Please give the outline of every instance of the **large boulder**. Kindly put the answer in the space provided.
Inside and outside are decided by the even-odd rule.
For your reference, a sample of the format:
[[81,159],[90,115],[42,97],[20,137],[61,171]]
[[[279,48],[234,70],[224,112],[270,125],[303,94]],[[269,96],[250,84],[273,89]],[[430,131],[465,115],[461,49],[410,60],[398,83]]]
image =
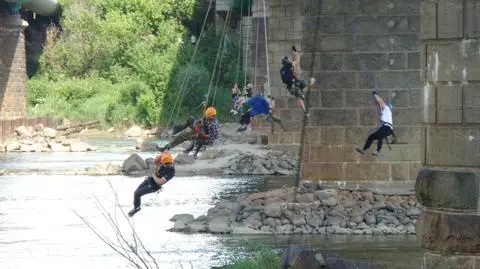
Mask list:
[[133,172],[142,171],[148,170],[148,167],[144,159],[137,154],[135,153],[131,155],[123,162],[122,168],[122,172],[129,174]]

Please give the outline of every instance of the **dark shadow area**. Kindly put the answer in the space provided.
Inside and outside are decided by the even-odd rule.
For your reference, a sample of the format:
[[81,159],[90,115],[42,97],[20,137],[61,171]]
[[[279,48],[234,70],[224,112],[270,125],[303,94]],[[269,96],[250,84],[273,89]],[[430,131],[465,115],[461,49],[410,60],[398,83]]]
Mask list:
[[28,22],[29,26],[25,31],[25,39],[27,66],[27,74],[29,78],[33,77],[38,72],[40,65],[39,60],[44,50],[44,45],[47,38],[49,27],[55,27],[60,31],[56,34],[59,35],[63,30],[60,20],[63,10],[60,4],[58,8],[52,16],[41,16],[25,9],[21,11],[21,15],[24,20]]
[[[236,82],[243,86],[243,51],[240,40],[239,29],[242,16],[247,16],[251,14],[251,0],[234,1],[232,11],[217,11],[213,0],[209,10],[209,0],[197,2],[191,21],[183,22],[188,29],[183,48],[177,55],[176,65],[171,75],[167,93],[163,100],[164,106],[161,117],[163,123],[169,127],[173,127],[176,124],[185,122],[186,116],[201,117],[205,102],[207,106],[216,106],[217,114],[221,122],[233,121],[232,117],[229,112],[231,108],[231,95],[230,90]],[[196,42],[199,42],[197,50],[195,53]],[[205,22],[205,26],[202,33],[202,27]],[[224,34],[225,28],[228,34]],[[226,36],[223,43],[224,35]]]

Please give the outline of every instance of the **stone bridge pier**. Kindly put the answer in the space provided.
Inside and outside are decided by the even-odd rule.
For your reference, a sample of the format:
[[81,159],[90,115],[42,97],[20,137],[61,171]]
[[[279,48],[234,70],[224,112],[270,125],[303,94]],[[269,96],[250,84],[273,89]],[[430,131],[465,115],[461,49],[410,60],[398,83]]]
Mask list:
[[425,207],[425,211],[417,223],[417,234],[423,248],[427,249],[422,268],[427,269],[467,269],[480,268],[480,81],[480,40],[480,1],[476,0],[459,1],[455,0],[426,0],[421,2],[421,20],[422,76],[425,83],[423,98],[423,114],[426,127],[424,135],[422,161],[425,168],[419,172],[416,183],[416,194],[419,200]]
[[23,21],[18,14],[12,13],[8,6],[5,2],[0,1],[0,120],[12,120],[26,117],[26,91],[25,87],[26,77],[26,65],[24,28]]

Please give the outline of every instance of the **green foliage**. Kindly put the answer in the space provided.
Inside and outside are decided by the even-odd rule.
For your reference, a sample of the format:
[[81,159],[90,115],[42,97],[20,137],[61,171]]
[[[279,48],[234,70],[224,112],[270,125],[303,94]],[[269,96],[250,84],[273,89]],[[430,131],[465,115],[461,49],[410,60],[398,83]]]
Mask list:
[[[241,53],[238,40],[225,40],[222,45],[222,33],[217,32],[212,25],[205,31],[205,36],[201,38],[194,60],[194,64],[189,65],[193,55],[195,45],[189,43],[184,45],[183,50],[178,54],[177,65],[173,71],[173,77],[170,88],[173,89],[167,93],[167,102],[165,102],[165,112],[170,112],[162,114],[162,119],[168,121],[173,114],[173,119],[179,121],[189,114],[191,115],[200,116],[201,112],[200,104],[208,98],[207,105],[214,105],[217,109],[217,114],[221,121],[229,121],[232,119],[229,113],[231,106],[231,98],[230,89],[236,81],[243,86],[243,75],[241,66],[243,57],[240,55],[240,62],[238,62],[239,53]],[[175,102],[183,100],[179,111],[175,106]],[[217,58],[217,66],[214,65]]]
[[241,258],[236,260],[230,265],[223,267],[226,269],[278,269],[280,264],[280,259],[279,255],[272,250],[267,248],[261,248],[256,254],[253,258]]
[[34,115],[52,115],[74,119],[98,119],[110,125],[119,125],[137,123],[149,126],[169,121],[171,115],[177,120],[186,115],[201,113],[200,103],[205,100],[205,95],[209,93],[209,103],[216,105],[220,115],[227,115],[230,108],[230,98],[229,89],[238,77],[243,78],[237,71],[238,43],[234,40],[226,41],[223,50],[223,62],[221,68],[217,67],[213,76],[214,63],[221,44],[222,34],[215,32],[213,24],[209,26],[195,56],[195,63],[190,65],[195,46],[189,42],[190,35],[184,25],[198,9],[196,0],[62,0],[63,10],[62,24],[64,31],[57,36],[57,32],[51,31],[41,58],[39,71],[28,83],[28,97],[29,111]]

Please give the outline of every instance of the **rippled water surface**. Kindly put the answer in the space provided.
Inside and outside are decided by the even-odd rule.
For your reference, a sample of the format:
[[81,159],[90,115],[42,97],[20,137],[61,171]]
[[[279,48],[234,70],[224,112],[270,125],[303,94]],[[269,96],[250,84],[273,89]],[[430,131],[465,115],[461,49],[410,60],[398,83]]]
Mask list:
[[[110,239],[115,238],[107,222],[100,212],[98,203],[113,215],[128,238],[130,229],[120,210],[127,211],[131,209],[133,192],[142,179],[119,176],[98,177],[80,176],[6,176],[0,177],[0,269],[45,268],[75,268],[88,269],[130,268],[128,264],[95,236],[75,213],[86,218]],[[231,198],[240,193],[266,190],[291,182],[290,178],[233,178],[177,177],[166,185],[163,192],[144,196],[142,210],[134,217],[133,225],[146,246],[157,257],[160,268],[195,268],[204,269],[223,264],[233,253],[237,253],[239,246],[265,244],[281,248],[288,244],[289,236],[254,235],[242,236],[174,233],[166,231],[174,225],[168,220],[177,213],[190,213],[196,217],[203,214],[217,201]],[[307,243],[326,251],[333,251],[351,258],[389,262],[407,268],[420,268],[422,252],[413,236],[335,236],[310,235],[293,237],[293,243]],[[112,162],[120,164],[130,154],[119,151],[109,150],[114,147],[99,139],[96,145],[105,145],[103,152],[89,153],[8,154],[0,156],[0,168],[13,169],[33,168],[37,169],[80,168],[91,166],[98,162]],[[116,143],[125,146],[135,145],[135,139]],[[118,196],[120,207],[115,206],[115,191]],[[152,155],[144,152],[143,157]]]

